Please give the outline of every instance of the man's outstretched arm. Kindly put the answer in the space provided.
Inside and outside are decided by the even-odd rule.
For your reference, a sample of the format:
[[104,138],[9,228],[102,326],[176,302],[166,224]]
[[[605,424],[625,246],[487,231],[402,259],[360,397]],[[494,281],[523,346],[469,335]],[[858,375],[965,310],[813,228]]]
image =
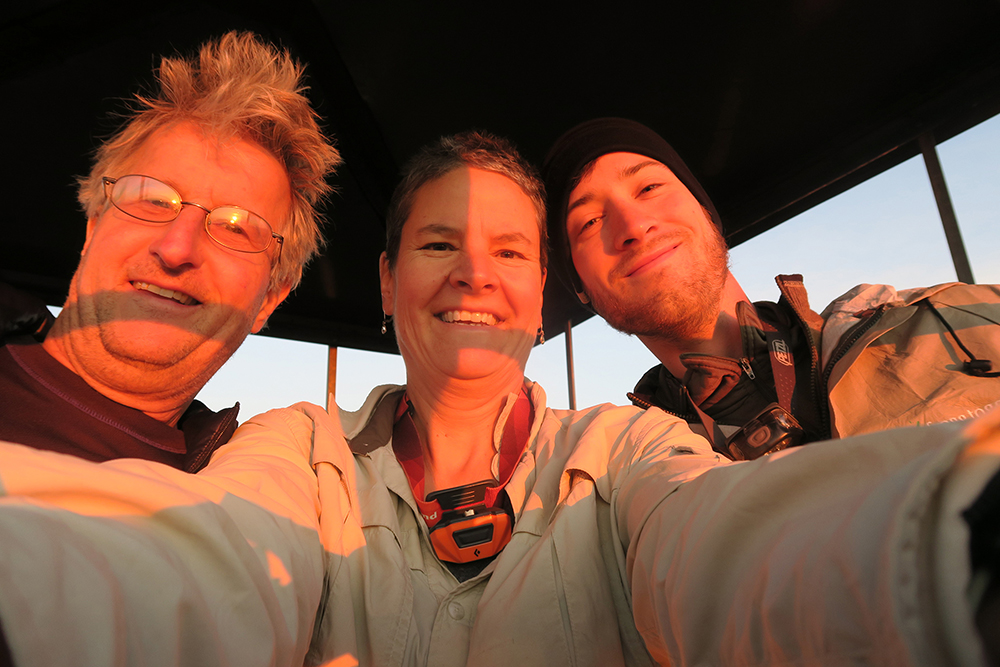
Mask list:
[[[298,437],[312,427],[298,412],[283,410],[251,419],[231,443],[220,449],[200,475],[189,475],[161,465],[139,460],[120,460],[99,464],[7,443],[0,445],[0,617],[13,660],[18,667],[55,664],[144,665],[229,664],[250,665],[301,664],[307,650],[323,584],[324,554],[319,539],[316,479],[309,462],[310,439]],[[287,432],[279,448],[267,435],[273,429]]]
[[636,476],[636,484],[623,484],[617,501],[636,623],[655,659],[674,664],[839,664],[843,662],[891,665],[981,664],[983,653],[973,620],[975,603],[970,598],[969,529],[961,513],[972,504],[1000,466],[1000,412],[962,428],[956,424],[888,431],[792,450],[751,462],[736,463],[706,471],[654,504],[648,503],[652,475]]

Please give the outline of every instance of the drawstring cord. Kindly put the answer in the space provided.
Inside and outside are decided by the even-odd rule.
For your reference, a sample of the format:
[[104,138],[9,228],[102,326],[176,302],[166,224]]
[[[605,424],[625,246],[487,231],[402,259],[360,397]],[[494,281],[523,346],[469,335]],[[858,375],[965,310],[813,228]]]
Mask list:
[[931,311],[946,328],[951,334],[955,341],[961,349],[969,358],[963,365],[962,371],[970,376],[991,378],[994,377],[1000,377],[1000,371],[991,372],[992,368],[992,362],[988,359],[978,359],[962,342],[953,328],[927,298],[922,301],[929,307]]

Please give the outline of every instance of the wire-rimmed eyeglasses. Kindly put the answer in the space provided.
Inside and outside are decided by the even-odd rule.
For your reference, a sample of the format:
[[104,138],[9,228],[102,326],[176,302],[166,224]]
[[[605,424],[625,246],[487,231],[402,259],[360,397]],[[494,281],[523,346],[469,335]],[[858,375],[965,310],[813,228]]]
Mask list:
[[284,238],[275,232],[264,218],[246,209],[233,205],[224,205],[210,209],[197,203],[182,200],[179,193],[171,186],[159,180],[145,175],[132,174],[117,178],[103,177],[106,198],[119,210],[136,219],[156,223],[171,222],[179,216],[184,206],[194,206],[206,212],[205,227],[208,234],[216,243],[239,252],[258,253],[265,251],[274,239],[278,244],[279,258]]

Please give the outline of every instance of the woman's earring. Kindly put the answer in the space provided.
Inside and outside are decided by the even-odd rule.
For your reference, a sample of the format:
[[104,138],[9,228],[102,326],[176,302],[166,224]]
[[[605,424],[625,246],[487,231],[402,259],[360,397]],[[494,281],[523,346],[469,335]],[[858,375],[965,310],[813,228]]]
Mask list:
[[388,328],[388,324],[391,320],[391,316],[386,315],[388,314],[383,313],[383,318],[382,322],[381,331],[382,335],[386,335]]
[[544,344],[545,340],[545,338],[543,326],[540,325],[538,329],[537,334],[539,338],[539,345]]

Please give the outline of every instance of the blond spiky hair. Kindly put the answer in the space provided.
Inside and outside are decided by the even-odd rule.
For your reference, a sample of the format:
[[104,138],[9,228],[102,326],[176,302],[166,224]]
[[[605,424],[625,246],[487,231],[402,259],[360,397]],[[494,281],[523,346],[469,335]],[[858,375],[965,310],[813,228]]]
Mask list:
[[322,243],[317,205],[331,189],[325,179],[341,162],[340,154],[319,128],[317,115],[304,94],[307,87],[302,84],[303,66],[292,59],[287,50],[279,50],[251,33],[230,32],[201,46],[198,57],[164,57],[156,74],[159,91],[154,96],[136,95],[137,106],[128,123],[98,149],[90,176],[80,179],[78,199],[89,217],[96,217],[106,204],[101,176],[117,176],[129,158],[154,131],[180,123],[193,122],[208,134],[222,138],[237,137],[255,142],[272,154],[287,170],[293,195],[291,215],[283,229],[285,239],[280,259],[271,274],[271,287],[299,284],[304,266],[318,251]]

